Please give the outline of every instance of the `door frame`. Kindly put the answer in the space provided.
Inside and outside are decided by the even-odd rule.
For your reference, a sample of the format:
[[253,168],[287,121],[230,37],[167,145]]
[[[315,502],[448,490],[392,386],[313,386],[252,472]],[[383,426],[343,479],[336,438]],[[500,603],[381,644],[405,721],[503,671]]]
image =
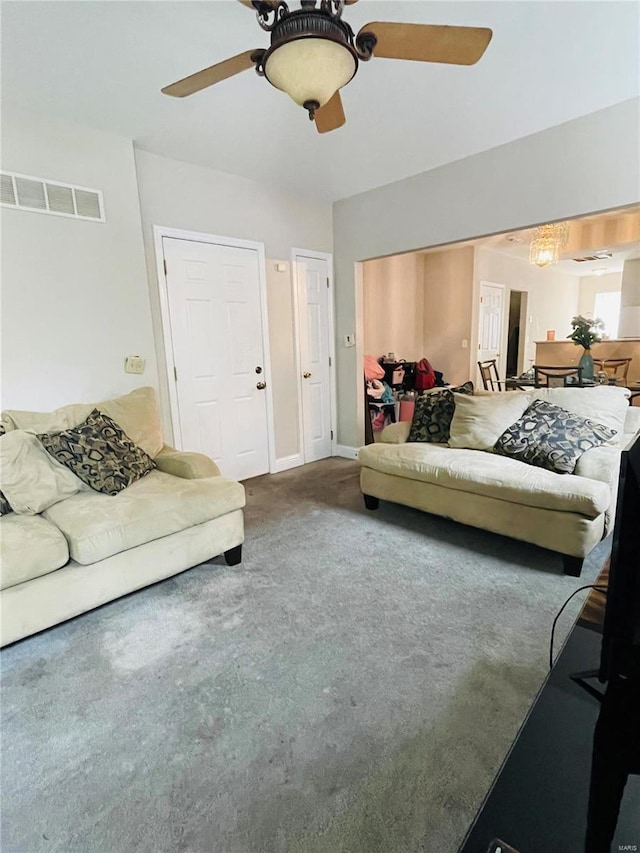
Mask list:
[[158,292],[161,317],[161,324],[165,358],[165,373],[169,392],[170,416],[174,439],[177,449],[183,450],[175,372],[174,352],[171,330],[167,280],[165,270],[162,238],[180,239],[191,242],[199,242],[228,247],[254,250],[257,254],[261,320],[264,358],[264,370],[267,381],[266,398],[267,434],[269,473],[274,471],[276,463],[273,404],[271,380],[271,365],[267,295],[265,247],[263,243],[235,238],[154,225],[153,229]]
[[337,399],[336,374],[335,329],[334,285],[333,254],[324,252],[292,248],[291,253],[292,285],[294,332],[295,363],[298,379],[298,425],[300,438],[299,451],[303,465],[305,453],[304,449],[303,394],[300,355],[300,344],[298,283],[298,264],[301,258],[309,258],[326,261],[329,284],[328,288],[328,322],[330,370],[331,434],[331,456],[337,456]]

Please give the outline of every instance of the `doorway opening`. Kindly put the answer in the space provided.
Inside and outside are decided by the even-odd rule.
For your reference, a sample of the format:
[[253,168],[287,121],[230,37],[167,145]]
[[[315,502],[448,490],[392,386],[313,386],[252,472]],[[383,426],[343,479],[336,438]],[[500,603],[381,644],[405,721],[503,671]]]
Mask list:
[[521,373],[523,369],[525,336],[526,304],[527,295],[526,291],[511,290],[509,296],[509,304],[507,330],[506,376],[515,376]]

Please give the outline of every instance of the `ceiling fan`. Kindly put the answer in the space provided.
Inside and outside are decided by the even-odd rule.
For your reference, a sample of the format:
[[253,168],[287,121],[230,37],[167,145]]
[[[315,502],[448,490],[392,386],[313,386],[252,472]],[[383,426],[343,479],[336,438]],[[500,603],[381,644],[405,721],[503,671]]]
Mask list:
[[252,49],[190,75],[162,89],[162,93],[176,97],[185,97],[252,67],[275,87],[285,92],[307,110],[318,131],[324,133],[341,127],[346,121],[339,90],[355,76],[359,62],[376,57],[465,65],[475,64],[482,56],[492,38],[492,31],[487,28],[380,22],[368,23],[356,34],[342,18],[343,7],[358,0],[301,0],[301,8],[291,11],[284,0],[238,0],[245,6],[255,9],[259,25],[272,36],[269,49]]

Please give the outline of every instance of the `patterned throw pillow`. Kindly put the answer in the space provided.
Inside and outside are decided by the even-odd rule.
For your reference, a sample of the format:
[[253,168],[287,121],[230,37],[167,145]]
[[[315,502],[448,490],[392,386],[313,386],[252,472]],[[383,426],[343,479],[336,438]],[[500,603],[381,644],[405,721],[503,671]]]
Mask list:
[[12,512],[12,508],[2,491],[0,491],[0,516],[6,515]]
[[560,473],[573,473],[577,461],[585,451],[610,441],[616,434],[615,430],[572,413],[560,407],[542,400],[535,400],[527,409],[519,420],[509,427],[500,437],[494,447],[496,453],[517,459],[531,465]]
[[436,392],[425,393],[418,396],[415,403],[414,414],[409,435],[407,442],[420,442],[443,443],[448,442],[450,435],[450,427],[455,409],[455,403],[453,392],[473,395],[474,385],[469,381],[460,386]]
[[44,447],[56,460],[69,468],[81,480],[95,490],[110,495],[116,495],[136,480],[146,475],[157,466],[147,453],[131,441],[118,424],[98,409],[94,409],[84,421],[76,427],[58,433],[44,434],[38,436]]

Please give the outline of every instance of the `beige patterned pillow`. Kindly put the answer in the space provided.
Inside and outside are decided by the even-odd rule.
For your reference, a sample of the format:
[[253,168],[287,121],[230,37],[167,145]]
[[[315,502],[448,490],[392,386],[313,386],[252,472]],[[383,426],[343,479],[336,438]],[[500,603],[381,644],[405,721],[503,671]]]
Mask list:
[[530,396],[527,392],[510,391],[490,395],[474,396],[454,393],[455,408],[450,427],[449,447],[491,450],[503,432],[520,418],[530,403]]
[[35,515],[81,490],[83,484],[73,473],[50,457],[44,450],[35,435],[23,430],[11,430],[0,439],[0,485],[3,494],[11,509],[19,514]]
[[53,434],[43,434],[38,437],[49,454],[76,474],[78,478],[95,490],[110,495],[115,495],[158,466],[143,449],[134,444],[115,421],[95,408],[84,421],[76,427]]

